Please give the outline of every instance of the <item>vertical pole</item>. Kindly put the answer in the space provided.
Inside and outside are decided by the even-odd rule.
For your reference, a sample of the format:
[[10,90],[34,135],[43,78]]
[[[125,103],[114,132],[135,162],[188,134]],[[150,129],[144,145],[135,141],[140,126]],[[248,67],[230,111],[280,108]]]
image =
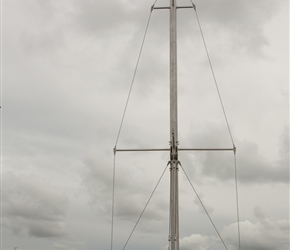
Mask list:
[[170,250],[179,250],[179,222],[178,199],[178,145],[177,110],[177,50],[176,17],[176,0],[170,0],[170,142],[171,146],[170,159]]

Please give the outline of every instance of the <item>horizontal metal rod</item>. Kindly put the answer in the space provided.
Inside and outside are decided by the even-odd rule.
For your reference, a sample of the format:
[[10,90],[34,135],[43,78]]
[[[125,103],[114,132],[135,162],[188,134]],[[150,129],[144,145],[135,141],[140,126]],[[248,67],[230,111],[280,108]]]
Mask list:
[[170,9],[170,7],[155,7],[152,9]]
[[161,149],[114,149],[115,152],[132,152],[147,151],[170,151],[170,149],[168,148],[165,148]]
[[185,8],[193,8],[193,6],[183,6],[177,7],[179,6],[175,7],[178,9]]
[[[178,6],[175,8],[180,9],[189,8],[193,8],[193,6],[182,6],[178,7]],[[151,8],[154,9],[170,9],[170,7],[153,7],[155,8]]]
[[179,148],[178,151],[233,151],[236,149],[232,148]]
[[[232,148],[178,148],[178,151],[233,151],[236,149]],[[170,148],[161,148],[159,149],[114,149],[114,152],[147,152],[166,151],[170,151]]]

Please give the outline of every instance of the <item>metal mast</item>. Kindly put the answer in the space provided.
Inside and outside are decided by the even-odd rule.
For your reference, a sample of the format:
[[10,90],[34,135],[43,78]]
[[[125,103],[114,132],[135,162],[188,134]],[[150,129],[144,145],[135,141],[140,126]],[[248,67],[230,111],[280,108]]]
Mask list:
[[[170,0],[170,7],[155,7],[155,3],[151,8],[151,12],[155,9],[166,9],[170,10],[170,148],[150,148],[144,149],[140,148],[134,149],[117,149],[117,144],[120,133],[122,122],[119,131],[114,149],[114,155],[117,152],[163,151],[170,151],[170,160],[168,164],[170,164],[170,211],[169,220],[170,218],[169,227],[169,242],[170,250],[179,250],[179,209],[178,186],[178,168],[179,164],[178,155],[178,151],[232,151],[235,153],[236,149],[233,143],[233,148],[178,148],[178,132],[177,97],[177,24],[176,26],[177,9],[193,8],[196,11],[196,7],[191,0],[192,6],[177,6],[176,4],[177,0]],[[133,230],[125,245],[127,244],[133,232]],[[112,227],[113,229],[113,222]]]
[[176,0],[170,0],[170,227],[170,235],[169,235],[171,250],[179,250],[179,214],[178,207],[179,209],[178,200],[178,136],[177,113],[177,47],[176,16],[177,8],[176,4]]

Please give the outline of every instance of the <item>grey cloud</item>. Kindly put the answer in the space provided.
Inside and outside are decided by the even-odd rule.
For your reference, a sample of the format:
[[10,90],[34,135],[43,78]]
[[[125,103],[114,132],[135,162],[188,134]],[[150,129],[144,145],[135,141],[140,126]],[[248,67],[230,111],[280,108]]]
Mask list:
[[62,238],[66,236],[65,228],[65,224],[61,223],[53,223],[45,221],[40,223],[38,222],[33,222],[27,223],[28,233],[29,236],[32,236],[40,238]]
[[[204,206],[205,206],[208,213],[211,214],[214,212],[214,208],[213,207],[206,204],[204,196],[201,192],[199,195],[199,196]],[[199,210],[201,213],[205,213],[205,211],[201,203],[197,197],[194,200],[194,204],[196,204],[197,205]]]
[[[105,246],[111,211],[112,171],[112,149],[132,75],[152,1],[72,1],[68,0],[58,1],[11,0],[3,2],[3,111],[3,153],[4,169],[14,171],[16,175],[5,174],[3,186],[3,226],[7,236],[12,230],[15,234],[37,237],[46,242],[42,249],[50,249],[49,242],[56,242],[55,247],[61,249],[81,249],[90,248],[101,241]],[[141,104],[131,99],[119,145],[132,146],[168,146],[168,61],[168,51],[165,46],[168,42],[168,11],[154,11],[151,23],[133,90]],[[198,13],[204,29],[207,41],[212,39],[217,47],[226,48],[217,55],[228,56],[229,46],[256,53],[268,43],[263,34],[266,22],[285,1],[223,1],[197,0]],[[168,161],[168,153],[156,160],[146,156],[121,164],[117,170],[116,197],[116,215],[118,220],[127,225],[133,222],[139,215],[155,184],[156,177]],[[286,132],[282,139],[280,159],[268,161],[259,151],[259,144],[249,141],[237,141],[239,179],[246,184],[257,182],[269,183],[273,181],[286,183],[288,177],[289,147]],[[224,180],[233,180],[232,156],[209,154],[186,155],[181,161],[188,170],[195,182],[199,183],[206,177]],[[154,196],[142,219],[142,233],[160,231],[161,225],[166,224],[164,232],[168,232],[168,196],[162,190]],[[180,129],[180,142],[192,146],[225,146],[223,139],[226,133],[207,124],[202,124],[196,134],[189,136],[191,129]],[[81,206],[86,206],[86,194],[82,194],[76,202],[81,205],[71,208],[78,210],[77,217],[67,212],[67,198],[49,184],[35,180],[44,175],[52,179],[70,193],[77,191],[81,174],[83,188],[87,191],[92,211],[99,216],[97,225],[88,215],[85,219]],[[203,84],[204,92],[197,90],[191,98],[200,103],[187,110],[190,117],[201,106],[208,106],[210,99],[202,95],[209,89]],[[189,23],[180,20],[180,52],[187,56],[188,47],[182,48],[184,40],[188,38],[200,39],[187,31]],[[206,249],[206,243],[215,244],[215,238],[200,235],[191,238],[197,248]],[[82,231],[73,235],[89,242],[87,246],[64,240],[67,230],[71,232]],[[237,87],[237,92],[250,89],[259,89],[255,79],[242,86]],[[88,237],[93,230],[80,230],[81,225],[92,225],[101,233]],[[82,159],[91,148],[97,150],[82,163]],[[10,236],[3,240],[6,250],[13,240]],[[264,214],[256,208],[255,214],[260,220],[264,220]],[[245,68],[239,76],[242,82],[248,79],[242,75],[250,69]],[[240,68],[226,74],[234,79]],[[178,18],[185,19],[187,11],[180,10]],[[265,103],[257,99],[266,110],[269,101],[265,96]],[[66,216],[70,216],[70,227],[65,225]],[[197,30],[196,22],[190,20],[192,27]],[[193,57],[200,61],[201,56],[197,52]],[[179,69],[183,76],[183,66],[181,61]],[[154,171],[143,165],[154,165]],[[188,43],[195,51],[199,52],[196,46]],[[203,65],[199,64],[195,70],[200,71]],[[26,177],[31,172],[38,177]],[[250,128],[255,122],[247,120]],[[195,81],[199,81],[196,74],[192,74]],[[33,244],[35,239],[25,238]],[[234,100],[233,107],[240,109]],[[194,116],[197,121],[204,116]],[[184,248],[190,248],[183,240]],[[270,55],[276,50],[271,47]],[[157,2],[161,5],[169,1]],[[274,113],[280,108],[275,106]],[[198,144],[192,145],[192,140]],[[237,85],[232,84],[230,89]]]
[[266,217],[265,213],[264,213],[260,207],[255,207],[254,209],[254,213],[255,217],[261,220],[265,219]]
[[[13,11],[14,15],[10,15],[4,16],[4,31],[8,32],[7,27],[8,23],[14,27],[14,29],[8,31],[13,33],[16,39],[20,41],[22,47],[27,53],[37,55],[42,54],[43,56],[53,52],[57,49],[63,47],[65,43],[65,34],[69,29],[69,7],[70,5],[68,1],[65,3],[61,2],[57,3],[54,1],[44,1],[46,2],[32,1],[27,1],[23,2],[9,1],[5,9]],[[15,15],[22,16],[25,12],[26,18],[21,20],[13,16]],[[5,36],[4,43],[7,41]]]
[[44,238],[55,238],[64,237],[66,233],[65,226],[65,217],[68,206],[68,199],[63,195],[52,189],[52,188],[49,184],[42,181],[36,176],[32,176],[28,177],[23,175],[16,176],[8,171],[3,178],[3,196],[2,200],[3,204],[3,209],[4,225],[17,234],[21,234]]
[[[242,182],[288,182],[288,170],[286,165],[277,165],[273,162],[269,162],[265,159],[259,154],[257,143],[244,141],[245,142],[237,143],[238,151],[237,156],[238,179]],[[234,179],[234,169],[233,171],[234,164],[232,159],[223,155],[220,159],[218,153],[206,153],[206,159],[204,162],[203,173],[210,176],[215,176],[222,179]],[[219,157],[220,161],[216,162]]]
[[99,2],[88,0],[83,1],[74,1],[75,3],[76,24],[78,25],[80,31],[85,31],[92,35],[104,35],[111,31],[115,31],[120,28],[126,24],[134,25],[134,22],[132,22],[132,13],[134,13],[128,4],[121,1],[109,1]]
[[[287,143],[286,134],[284,131],[281,137],[283,144],[281,147],[280,155],[276,161],[272,160],[271,162],[267,161],[259,152],[259,145],[254,142],[243,140],[245,141],[236,141],[237,153],[237,162],[238,178],[240,182],[248,183],[259,182],[280,182],[285,183],[289,181],[288,171],[288,152],[284,151],[287,146],[283,145]],[[232,153],[211,152],[207,152],[203,154],[198,154],[198,156],[202,165],[201,170],[204,175],[214,177],[225,180],[229,180],[234,179],[234,159]],[[219,127],[207,126],[210,128],[210,132],[206,128],[194,135],[192,141],[201,146],[205,146],[214,145],[218,147],[224,148],[223,139],[226,135]],[[226,146],[229,148],[232,146]]]
[[[136,169],[136,167],[123,164],[117,163],[116,169],[115,194],[115,214],[116,218],[126,221],[136,221],[143,209],[156,183],[152,183],[152,180],[146,178],[147,174],[142,171],[144,171],[143,167]],[[99,154],[96,154],[87,158],[84,163],[83,181],[83,185],[90,197],[89,204],[98,210],[98,214],[105,216],[109,221],[111,214],[113,181],[112,177],[113,166]],[[167,202],[162,195],[162,190],[159,194],[157,191],[149,204],[144,214],[143,219],[150,223],[154,223],[157,221],[162,221],[166,215],[167,209],[168,211]],[[105,172],[104,169],[108,169]],[[110,168],[112,171],[108,171]],[[161,169],[157,171],[163,171]]]
[[267,40],[264,34],[265,25],[277,11],[286,1],[281,1],[278,3],[272,0],[246,1],[236,2],[225,0],[220,0],[218,1],[196,1],[197,7],[199,10],[199,15],[203,22],[212,27],[210,31],[214,32],[216,36],[222,36],[231,37],[231,41],[230,43],[234,49],[243,48],[251,54],[261,54],[261,49],[268,44]]
[[[233,49],[241,49],[250,54],[261,55],[263,47],[269,43],[264,34],[265,25],[283,4],[283,2],[276,3],[271,0],[249,1],[243,1],[238,3],[226,0],[220,0],[218,1],[195,1],[201,22],[205,28],[205,32],[207,37],[213,36],[218,46],[222,46],[220,38],[225,38]],[[87,0],[80,2],[76,1],[74,6],[77,17],[75,21],[78,28],[79,32],[85,32],[91,35],[97,35],[99,40],[109,36],[113,39],[119,39],[121,33],[127,33],[134,37],[137,34],[143,33],[143,26],[145,25],[147,15],[142,16],[144,12],[144,8],[148,7],[148,14],[150,6],[154,1],[138,4],[134,2],[127,3],[123,1],[117,1],[95,2]],[[159,24],[169,20],[163,16],[169,13],[156,10],[157,11],[153,11],[152,22],[149,31],[158,34],[159,41],[155,40],[154,43],[158,46],[164,46],[166,40],[164,34],[168,33],[168,25],[164,29],[164,24],[161,28]],[[189,14],[188,11],[180,10],[184,12],[179,12],[179,16],[183,19],[184,16],[193,17],[186,20],[180,27],[180,34],[184,37],[197,37],[188,31],[193,29],[198,30],[194,12]],[[164,6],[168,5],[168,1],[158,1],[157,5]],[[180,5],[188,5],[191,1],[180,1]],[[195,28],[191,25],[195,22]],[[145,19],[141,20],[140,16]]]

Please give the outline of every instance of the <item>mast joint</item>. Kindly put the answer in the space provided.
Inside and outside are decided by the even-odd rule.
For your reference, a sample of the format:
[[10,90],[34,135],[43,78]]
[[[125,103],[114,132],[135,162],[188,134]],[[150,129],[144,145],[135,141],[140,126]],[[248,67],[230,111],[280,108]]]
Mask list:
[[170,160],[171,162],[176,161],[178,161],[178,146],[179,142],[175,140],[175,135],[173,130],[172,132],[172,141],[170,141]]

